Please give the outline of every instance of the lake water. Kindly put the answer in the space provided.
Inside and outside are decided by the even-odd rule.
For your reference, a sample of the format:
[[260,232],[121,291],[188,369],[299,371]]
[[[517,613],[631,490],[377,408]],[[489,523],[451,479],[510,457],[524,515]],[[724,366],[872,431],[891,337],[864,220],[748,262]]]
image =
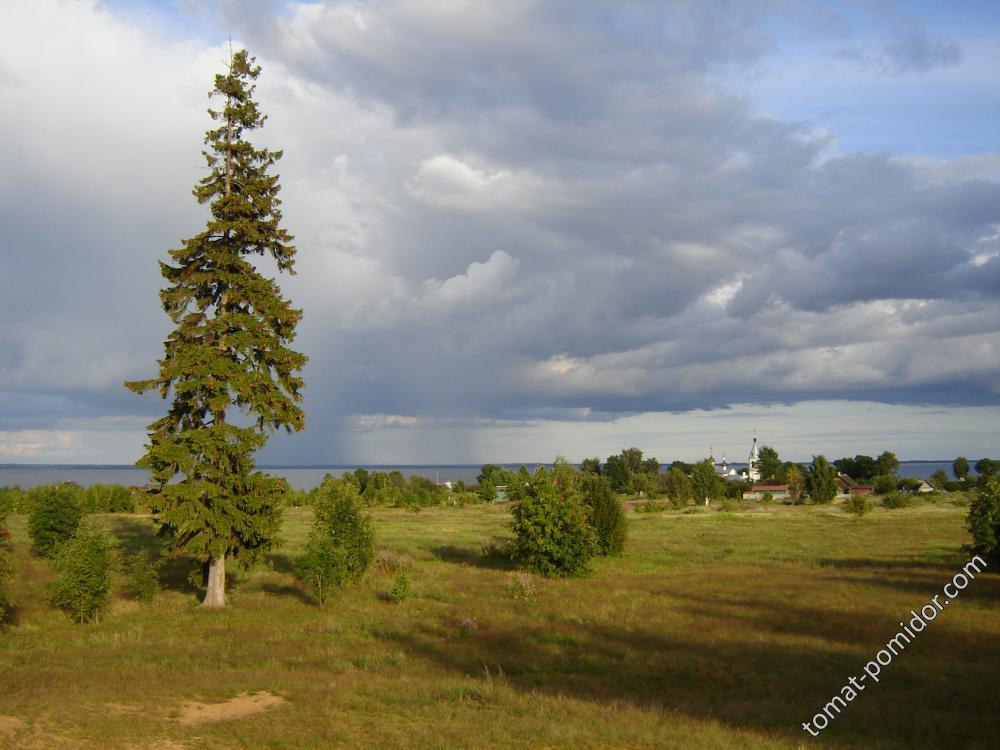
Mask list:
[[[72,481],[84,487],[99,483],[141,485],[149,481],[149,473],[131,466],[15,465],[0,465],[0,486],[19,486],[24,489],[57,482]],[[364,465],[370,471],[401,471],[405,476],[418,475],[440,482],[461,480],[474,483],[481,467],[477,465]],[[308,490],[318,486],[327,473],[337,476],[355,470],[359,466],[310,466],[306,467],[260,467],[268,473],[286,478],[292,487],[302,490]],[[942,468],[951,479],[951,461],[903,461],[900,466],[900,476],[928,479],[934,472]],[[501,464],[508,468],[517,469],[519,464]],[[731,464],[737,469],[746,464]],[[530,469],[537,464],[528,464]]]

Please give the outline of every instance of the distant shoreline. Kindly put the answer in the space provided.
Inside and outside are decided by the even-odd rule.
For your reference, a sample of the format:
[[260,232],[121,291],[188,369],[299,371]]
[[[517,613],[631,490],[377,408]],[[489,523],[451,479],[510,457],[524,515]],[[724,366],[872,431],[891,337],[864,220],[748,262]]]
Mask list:
[[[430,468],[466,468],[481,467],[484,463],[446,463],[436,464],[426,463],[404,464],[382,463],[353,463],[349,464],[257,464],[258,469],[295,469],[310,470],[333,469],[339,470],[365,468],[385,469]],[[60,469],[136,469],[135,464],[83,464],[61,463],[0,463],[0,469],[30,469],[37,468]],[[523,465],[530,467],[539,465],[550,466],[552,461],[525,461],[503,462],[485,462],[507,467],[517,467]],[[901,464],[932,464],[951,463],[955,458],[946,459],[899,459]],[[746,462],[729,462],[733,466],[745,466]],[[969,458],[970,464],[979,459]],[[668,467],[670,463],[665,463],[661,466]],[[806,460],[798,463],[808,463]]]

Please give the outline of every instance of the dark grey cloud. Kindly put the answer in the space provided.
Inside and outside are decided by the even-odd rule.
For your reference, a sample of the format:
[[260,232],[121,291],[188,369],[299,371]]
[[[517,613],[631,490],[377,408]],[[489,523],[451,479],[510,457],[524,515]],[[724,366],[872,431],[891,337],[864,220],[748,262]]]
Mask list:
[[954,66],[960,63],[963,57],[961,48],[956,43],[933,38],[925,28],[913,21],[902,23],[902,27],[895,30],[891,39],[885,44],[884,51],[886,63],[890,70],[900,73],[922,73],[934,68]]
[[[931,165],[884,154],[836,154],[831,133],[761,115],[730,86],[732,72],[765,59],[776,43],[764,21],[781,3],[409,2],[262,4],[249,16],[222,2],[219,8],[265,67],[258,98],[271,118],[262,139],[287,151],[281,167],[286,222],[300,246],[298,274],[281,285],[305,313],[298,344],[307,354],[309,441],[278,440],[267,455],[274,461],[321,461],[350,456],[352,433],[424,423],[480,425],[522,420],[602,421],[626,414],[832,398],[939,404],[996,404],[1000,388],[1000,186],[973,163]],[[150,40],[132,36],[81,5],[69,5],[98,40],[118,42],[114,53],[69,48],[77,57],[79,98],[92,104],[75,123],[51,118],[51,107],[32,98],[39,86],[57,85],[62,68],[23,70],[0,86],[3,108],[21,115],[0,126],[5,174],[0,180],[0,218],[6,230],[0,310],[6,323],[0,335],[0,429],[40,429],[97,415],[154,416],[162,404],[125,393],[120,381],[152,372],[167,325],[156,299],[158,258],[205,220],[188,191],[200,174],[199,137],[208,123],[201,110],[222,50],[166,44],[149,57]],[[915,31],[897,53],[914,69],[948,56]],[[81,138],[90,148],[48,157],[53,139]],[[136,124],[133,85],[154,81]]]

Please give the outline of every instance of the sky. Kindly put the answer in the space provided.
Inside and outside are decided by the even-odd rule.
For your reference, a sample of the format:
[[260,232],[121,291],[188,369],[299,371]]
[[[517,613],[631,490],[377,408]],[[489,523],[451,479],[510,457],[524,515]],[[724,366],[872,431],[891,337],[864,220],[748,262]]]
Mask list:
[[162,399],[132,395],[122,381],[153,376],[170,325],[157,297],[166,251],[202,229],[207,217],[190,192],[205,170],[201,150],[213,77],[225,68],[230,43],[249,49],[263,69],[255,96],[269,119],[254,141],[285,152],[279,165],[285,226],[296,238],[298,275],[278,277],[284,293],[305,312],[294,347],[306,353],[305,432],[273,436],[258,460],[275,464],[532,462],[608,455],[633,445],[661,459],[745,458],[754,431],[789,460],[895,451],[903,459],[1000,456],[1000,4],[987,2],[616,0],[411,0],[299,2],[276,0],[3,0],[0,14],[0,463],[133,463],[142,453],[146,427],[167,408]]

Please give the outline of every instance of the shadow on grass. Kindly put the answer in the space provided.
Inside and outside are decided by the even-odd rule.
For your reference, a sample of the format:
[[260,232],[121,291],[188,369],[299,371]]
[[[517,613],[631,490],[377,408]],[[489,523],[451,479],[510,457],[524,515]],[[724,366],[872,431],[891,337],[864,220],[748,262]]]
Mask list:
[[430,551],[437,559],[451,563],[496,570],[514,570],[516,566],[515,562],[505,553],[501,545],[494,543],[484,552],[454,545],[444,545],[432,547]]
[[904,569],[930,571],[935,570],[946,571],[956,569],[967,560],[957,552],[951,553],[939,553],[935,555],[923,555],[920,559],[904,558],[821,558],[817,562],[820,567],[825,567],[855,569],[869,568],[877,570],[893,569]]
[[265,558],[267,565],[274,571],[279,573],[294,574],[294,567],[295,561],[293,557],[284,553],[268,553]]
[[[824,559],[819,561],[821,566],[850,571],[862,571],[869,570],[874,574],[870,577],[845,576],[842,580],[865,585],[872,585],[920,595],[928,600],[934,595],[942,593],[942,589],[968,562],[968,557],[956,553],[952,555],[939,555],[929,563],[912,560],[879,560],[863,558],[839,559]],[[962,593],[963,600],[978,599],[1000,601],[1000,577],[993,575],[982,576],[977,574]]]
[[[891,634],[874,627],[854,649],[827,641],[825,634],[844,623],[829,623],[813,611],[774,604],[754,614],[761,627],[734,628],[719,618],[720,632],[657,632],[647,623],[635,627],[572,621],[494,629],[484,625],[471,636],[459,637],[452,622],[382,635],[411,653],[449,671],[472,678],[481,677],[485,668],[502,670],[510,689],[610,704],[625,702],[644,709],[664,710],[795,743],[811,741],[801,724],[812,719],[852,676],[861,676],[864,664]],[[934,642],[948,642],[952,636],[946,623],[934,623],[935,632],[884,668],[876,689],[859,694],[821,735],[826,746],[877,748],[993,747],[996,729],[995,696],[1000,688],[1000,676],[994,666],[1000,659],[997,643],[967,643],[963,650],[950,649],[946,659],[934,650]],[[789,619],[796,623],[815,622],[810,639],[762,637],[760,631],[783,632]]]
[[[196,564],[195,558],[188,555],[170,555],[166,553],[167,540],[159,536],[154,525],[146,519],[121,515],[113,517],[110,521],[110,527],[122,551],[128,556],[143,554],[160,561],[159,576],[159,584],[162,589],[177,591],[182,593],[201,596],[202,590],[190,582],[190,575]],[[228,585],[236,584],[234,579],[231,584],[227,581]]]
[[271,595],[295,598],[304,603],[312,606],[316,606],[316,602],[299,586],[290,584],[281,584],[270,582],[266,582],[259,585],[259,590]]

